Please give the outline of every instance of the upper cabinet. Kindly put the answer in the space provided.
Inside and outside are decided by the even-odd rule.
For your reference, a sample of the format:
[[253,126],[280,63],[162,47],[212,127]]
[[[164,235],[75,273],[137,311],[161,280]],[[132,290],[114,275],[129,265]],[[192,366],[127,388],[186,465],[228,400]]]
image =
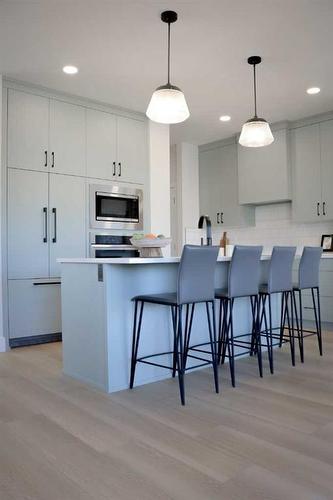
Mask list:
[[237,148],[237,144],[230,144],[224,146],[200,151],[199,158],[199,183],[200,213],[210,216],[213,225],[218,227],[227,226],[242,226],[254,224],[254,213],[252,207],[243,207],[239,205],[238,200]]
[[138,119],[125,117],[52,98],[44,97],[12,89],[8,89],[8,163],[9,167],[71,175],[104,179],[140,184],[145,183],[148,162],[147,145],[148,147],[146,121]]
[[144,183],[147,161],[147,145],[146,126],[144,121],[137,120],[114,115],[100,111],[87,110],[87,174],[89,177],[137,183],[140,184]]
[[332,201],[333,179],[333,121],[321,122],[323,123],[306,126],[293,130],[291,138],[292,148],[293,182],[293,220],[301,222],[311,222],[327,220],[333,220],[333,205]]
[[66,174],[84,176],[86,172],[85,163],[86,154],[85,153],[85,107],[75,105],[52,99],[50,101],[50,149],[51,153],[50,164],[50,169],[52,172]]
[[244,147],[238,144],[238,164],[239,200],[240,204],[260,204],[286,201],[291,199],[291,188],[289,135],[289,131],[284,129],[273,131],[274,141],[271,145],[264,147],[256,148]]
[[31,94],[9,89],[8,94],[8,166],[10,167],[41,171],[48,169],[49,125],[49,99]]

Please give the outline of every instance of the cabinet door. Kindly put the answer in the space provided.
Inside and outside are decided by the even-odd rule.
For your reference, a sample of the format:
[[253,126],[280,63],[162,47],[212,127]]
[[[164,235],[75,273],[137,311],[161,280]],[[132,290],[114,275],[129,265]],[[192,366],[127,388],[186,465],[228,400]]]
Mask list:
[[293,219],[297,221],[306,222],[312,222],[321,220],[321,203],[322,199],[321,188],[320,147],[319,125],[315,125],[307,126],[293,130],[291,139],[292,145],[293,183],[293,201],[292,205],[293,211]]
[[200,214],[209,216],[213,225],[217,225],[220,220],[219,212],[223,210],[221,208],[222,204],[219,195],[219,182],[220,174],[219,149],[213,149],[199,153],[199,196]]
[[49,273],[48,260],[48,249],[49,233],[47,223],[48,199],[48,174],[43,172],[36,172],[12,169],[8,169],[8,273],[9,279],[27,278],[48,277]]
[[50,276],[60,276],[61,267],[57,260],[59,258],[82,257],[86,257],[85,204],[85,179],[78,177],[54,174],[50,174],[49,196],[50,236]]
[[321,168],[322,190],[322,212],[324,220],[333,220],[333,121],[331,120],[320,124],[321,150]]
[[61,313],[60,284],[51,284],[45,282],[45,280],[9,280],[8,285],[9,321],[9,339],[39,335],[57,333],[61,332]]
[[251,204],[270,203],[291,200],[289,145],[289,132],[285,129],[274,131],[274,141],[270,146],[257,148],[245,147],[238,145],[238,166],[239,188],[239,200],[241,204]]
[[19,91],[8,89],[8,166],[33,170],[48,170],[48,162],[46,158],[48,147],[49,119],[49,100],[50,99]]
[[51,156],[50,171],[60,173],[83,176],[85,175],[86,169],[85,136],[85,108],[53,99],[50,100],[50,142]]
[[122,117],[117,117],[117,178],[119,181],[123,181],[141,184],[144,183],[147,165],[147,141],[146,126],[145,122]]
[[119,170],[116,171],[116,117],[109,113],[88,109],[87,112],[87,173],[88,177],[104,179],[118,179]]

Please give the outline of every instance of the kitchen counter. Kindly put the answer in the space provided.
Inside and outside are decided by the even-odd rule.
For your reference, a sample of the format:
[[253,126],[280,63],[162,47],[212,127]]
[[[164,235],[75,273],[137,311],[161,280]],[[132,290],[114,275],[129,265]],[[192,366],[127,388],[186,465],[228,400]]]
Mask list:
[[[136,295],[176,291],[176,287],[179,258],[157,258],[151,259],[129,258],[117,259],[60,259],[62,271],[61,299],[62,304],[63,369],[65,374],[92,385],[108,393],[128,388],[131,350],[133,315],[133,306],[132,297]],[[172,340],[171,317],[169,308],[147,303],[143,320],[142,341],[139,354],[144,355],[171,350]],[[235,304],[235,332],[246,333],[251,330],[250,310],[246,299],[238,299]],[[136,386],[170,377],[172,373],[157,367],[139,364],[136,377]],[[197,304],[191,339],[192,343],[199,343],[207,340],[206,310],[204,304]],[[218,289],[227,285],[229,263],[230,258],[222,256],[217,263],[215,277],[215,284]],[[261,264],[261,282],[266,281],[269,256],[263,256]],[[274,299],[273,307],[274,318],[278,318],[278,302]],[[257,367],[255,362],[252,368],[256,374]]]

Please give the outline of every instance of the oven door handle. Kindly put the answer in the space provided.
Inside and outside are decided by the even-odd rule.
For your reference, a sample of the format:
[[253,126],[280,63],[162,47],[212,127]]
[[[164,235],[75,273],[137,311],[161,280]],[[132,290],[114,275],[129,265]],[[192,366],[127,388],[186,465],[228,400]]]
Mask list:
[[95,249],[108,249],[113,250],[111,249],[118,250],[123,250],[127,251],[136,250],[134,249],[136,248],[131,245],[121,245],[103,244],[91,244],[91,247]]

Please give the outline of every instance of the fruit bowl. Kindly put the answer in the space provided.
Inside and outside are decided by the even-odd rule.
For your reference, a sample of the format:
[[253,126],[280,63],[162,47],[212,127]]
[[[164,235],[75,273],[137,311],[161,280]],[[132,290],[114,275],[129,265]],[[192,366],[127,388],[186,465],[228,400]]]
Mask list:
[[140,257],[162,257],[162,253],[161,249],[167,246],[171,243],[172,239],[170,238],[145,238],[137,239],[131,238],[130,241],[133,246],[138,249],[140,253]]

